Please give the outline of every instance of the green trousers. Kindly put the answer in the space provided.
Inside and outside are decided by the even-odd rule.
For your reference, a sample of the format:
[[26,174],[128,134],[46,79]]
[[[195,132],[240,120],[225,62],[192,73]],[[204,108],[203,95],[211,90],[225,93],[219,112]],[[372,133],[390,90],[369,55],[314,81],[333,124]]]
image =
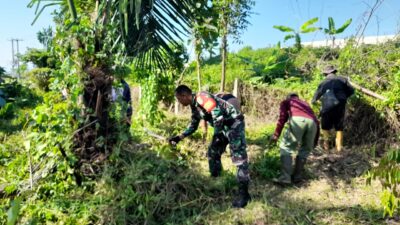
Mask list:
[[294,116],[289,119],[288,125],[289,125],[283,137],[282,141],[280,145],[280,151],[281,155],[292,155],[298,148],[299,150],[298,157],[305,160],[314,147],[314,142],[317,131],[317,124],[311,119],[302,117],[298,117]]

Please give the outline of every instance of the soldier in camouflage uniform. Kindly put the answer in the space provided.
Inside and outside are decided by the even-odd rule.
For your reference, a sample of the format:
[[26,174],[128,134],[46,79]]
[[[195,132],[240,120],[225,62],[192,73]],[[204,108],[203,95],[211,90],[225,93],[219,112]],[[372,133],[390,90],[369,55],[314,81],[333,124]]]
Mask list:
[[197,94],[193,94],[191,89],[185,85],[181,85],[175,89],[175,95],[177,99],[182,105],[186,106],[190,105],[192,113],[191,123],[185,131],[180,135],[172,137],[168,139],[171,144],[176,144],[184,138],[194,133],[197,129],[201,119],[207,121],[210,125],[214,127],[214,134],[207,153],[210,172],[213,177],[218,177],[221,173],[222,167],[221,160],[221,156],[229,142],[232,161],[238,168],[237,174],[237,178],[239,185],[239,196],[233,202],[233,207],[245,207],[250,199],[248,191],[248,187],[250,179],[249,172],[249,167],[246,149],[244,117],[233,105],[207,92],[200,92]]

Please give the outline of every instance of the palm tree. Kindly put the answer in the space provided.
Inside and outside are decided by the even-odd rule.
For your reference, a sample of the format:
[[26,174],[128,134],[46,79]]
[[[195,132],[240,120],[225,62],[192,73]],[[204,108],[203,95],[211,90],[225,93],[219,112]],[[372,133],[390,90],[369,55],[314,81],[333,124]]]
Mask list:
[[[174,49],[179,48],[183,36],[189,33],[191,21],[193,14],[190,10],[199,1],[191,0],[63,0],[31,0],[29,7],[37,6],[37,18],[44,9],[50,6],[59,5],[61,8],[59,16],[55,20],[59,22],[59,30],[64,32],[61,41],[61,52],[74,62],[75,67],[80,75],[80,81],[83,86],[83,102],[86,110],[82,117],[85,122],[80,124],[81,130],[75,135],[75,152],[79,153],[80,158],[90,155],[94,152],[106,152],[113,144],[112,135],[115,131],[109,124],[108,108],[110,104],[108,96],[111,90],[112,78],[116,66],[119,67],[129,60],[133,61],[137,68],[155,71],[164,70],[169,65],[164,56],[173,56],[177,53]],[[95,143],[101,137],[105,138],[105,143],[100,146]],[[41,2],[43,6],[39,9]]]
[[[126,45],[125,56],[133,56],[138,65],[156,66],[158,68],[163,67],[165,62],[161,56],[166,53],[173,54],[173,48],[178,47],[183,35],[189,34],[190,21],[194,15],[191,10],[197,2],[208,2],[205,0],[200,1],[190,0],[97,0],[31,0],[28,6],[31,7],[35,6],[39,7],[41,3],[45,3],[37,12],[37,16],[34,21],[46,7],[57,5],[61,6],[61,12],[65,13],[64,20],[72,20],[79,25],[79,18],[86,14],[90,14],[93,27],[96,31],[97,39],[101,43],[107,32],[114,32],[113,39],[113,44],[122,43]],[[77,8],[81,11],[85,11],[81,15],[77,15]],[[115,26],[110,29],[110,25]]]
[[46,50],[48,50],[49,47],[53,38],[53,32],[51,27],[50,26],[47,28],[43,28],[41,31],[37,32],[37,38],[39,42],[43,45]]

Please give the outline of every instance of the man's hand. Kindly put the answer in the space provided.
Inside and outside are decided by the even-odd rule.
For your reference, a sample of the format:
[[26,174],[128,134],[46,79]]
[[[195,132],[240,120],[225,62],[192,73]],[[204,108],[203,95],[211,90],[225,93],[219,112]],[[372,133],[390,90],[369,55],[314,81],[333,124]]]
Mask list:
[[222,139],[219,135],[214,135],[213,140],[212,145],[218,146],[222,144],[223,140]]
[[270,137],[270,139],[271,143],[276,144],[279,138],[279,137],[274,134]]
[[170,144],[172,145],[176,145],[183,139],[183,135],[176,135],[178,136],[171,137],[167,139]]

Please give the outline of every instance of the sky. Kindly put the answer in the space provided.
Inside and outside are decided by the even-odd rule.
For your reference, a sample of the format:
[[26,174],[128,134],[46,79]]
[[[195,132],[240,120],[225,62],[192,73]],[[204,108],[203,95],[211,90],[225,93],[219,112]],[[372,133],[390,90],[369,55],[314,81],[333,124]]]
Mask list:
[[[229,51],[237,51],[245,46],[251,46],[253,49],[267,47],[275,44],[279,41],[282,41],[285,34],[273,28],[274,25],[284,25],[297,29],[306,21],[314,17],[318,17],[319,21],[315,25],[319,27],[328,27],[328,17],[333,17],[337,28],[341,26],[347,19],[352,18],[354,22],[337,38],[345,38],[355,34],[361,25],[365,23],[368,10],[377,0],[256,0],[256,4],[253,10],[255,12],[249,20],[251,24],[243,34],[241,39],[243,43],[239,44],[231,43],[229,47]],[[30,0],[0,0],[3,4],[0,8],[0,66],[4,67],[9,71],[11,67],[11,38],[22,39],[19,47],[20,53],[24,53],[27,48],[42,48],[42,46],[37,40],[36,33],[46,27],[50,26],[54,27],[51,13],[53,9],[46,9],[33,26],[31,24],[35,17],[35,10],[26,7]],[[365,31],[365,36],[398,34],[400,30],[400,0],[384,0],[381,5],[372,17]],[[321,32],[302,35],[302,41],[312,41],[323,40],[327,37]]]
[[[243,44],[237,44],[231,45],[231,50],[236,51],[245,46],[250,46],[254,48],[258,48],[267,47],[275,44],[279,41],[283,41],[285,34],[273,28],[274,25],[284,25],[293,28],[297,30],[303,23],[312,18],[318,17],[319,21],[315,25],[319,27],[328,28],[328,17],[332,17],[335,22],[336,28],[339,28],[344,22],[350,18],[353,20],[349,27],[341,34],[336,37],[340,38],[344,38],[355,35],[360,26],[365,24],[367,13],[377,0],[256,0],[255,13],[250,20],[251,24],[242,37]],[[400,29],[400,0],[384,0],[378,9],[373,15],[365,31],[365,36],[385,35],[398,34]],[[306,34],[302,35],[302,41],[310,41],[325,40],[327,37],[321,32]]]
[[[35,17],[35,9],[26,8],[30,1],[24,0],[0,0],[2,7],[0,7],[0,66],[6,68],[7,71],[10,71],[12,59],[12,54],[11,39],[14,38],[23,40],[19,44],[20,53],[24,53],[28,47],[31,48],[42,48],[42,45],[38,41],[36,37],[36,33],[44,28],[53,24],[51,14],[52,10],[45,10],[43,14],[39,18],[34,25],[31,25]],[[16,46],[15,41],[14,44]]]

